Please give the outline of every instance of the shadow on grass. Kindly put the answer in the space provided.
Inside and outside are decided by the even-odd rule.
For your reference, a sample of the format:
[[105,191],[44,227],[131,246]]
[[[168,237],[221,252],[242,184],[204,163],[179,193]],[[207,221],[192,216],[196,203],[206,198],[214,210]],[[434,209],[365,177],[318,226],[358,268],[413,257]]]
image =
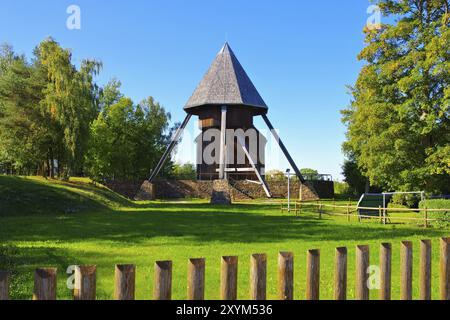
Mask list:
[[[405,238],[419,234],[425,237],[438,237],[442,235],[443,230],[431,229],[425,230],[407,226],[397,227],[363,223],[340,223],[326,219],[320,220],[313,216],[304,216],[297,218],[290,215],[274,214],[274,207],[262,205],[240,205],[212,208],[208,205],[194,204],[179,205],[157,204],[147,210],[133,211],[114,211],[110,210],[93,213],[86,213],[57,217],[17,217],[7,221],[9,227],[4,236],[0,235],[0,239],[8,241],[108,241],[140,244],[155,238],[172,238],[174,243],[179,244],[183,241],[195,243],[221,242],[226,243],[255,243],[289,241],[326,241],[367,240],[387,238]],[[21,226],[25,218],[32,227],[32,232],[27,226]],[[163,242],[167,245],[167,239]]]
[[34,269],[41,267],[56,267],[58,270],[57,278],[58,284],[58,297],[66,299],[71,299],[72,295],[72,291],[67,288],[66,283],[68,276],[66,273],[68,266],[80,263],[76,258],[71,255],[69,250],[42,247],[18,247],[11,245],[0,246],[0,270],[9,270],[11,273],[10,295],[15,299],[26,300],[32,299],[33,289]]

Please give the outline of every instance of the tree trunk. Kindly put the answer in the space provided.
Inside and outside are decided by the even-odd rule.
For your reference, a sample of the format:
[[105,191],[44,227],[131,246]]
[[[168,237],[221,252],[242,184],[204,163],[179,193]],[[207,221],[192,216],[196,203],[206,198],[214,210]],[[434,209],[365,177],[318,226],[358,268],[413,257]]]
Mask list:
[[366,179],[365,192],[365,193],[369,193],[370,191],[370,180],[368,179]]

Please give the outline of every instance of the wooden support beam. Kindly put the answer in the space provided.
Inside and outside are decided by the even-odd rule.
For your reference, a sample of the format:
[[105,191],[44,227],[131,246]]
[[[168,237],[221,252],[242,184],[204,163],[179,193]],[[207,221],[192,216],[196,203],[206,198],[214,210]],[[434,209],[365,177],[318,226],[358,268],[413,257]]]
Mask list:
[[219,175],[219,179],[225,179],[226,177],[225,173],[226,165],[226,148],[225,150],[226,142],[226,138],[227,116],[227,106],[222,106],[221,111],[221,126],[220,147],[220,154]]
[[237,136],[238,143],[239,143],[245,154],[249,160],[250,163],[258,179],[263,187],[264,190],[268,198],[272,198],[272,195],[269,189],[269,187],[267,183],[262,177],[257,167],[256,168],[256,164],[251,157],[250,153],[247,149],[245,145],[245,142],[241,136]]
[[176,133],[170,143],[165,152],[152,173],[149,179],[150,184],[151,183],[159,173],[164,165],[167,159],[170,155],[173,150],[178,143],[181,136],[183,132],[187,126],[192,116],[191,114],[188,114],[180,127],[176,132]]
[[265,122],[271,131],[272,134],[282,150],[290,164],[300,181],[304,184],[306,182],[300,171],[295,163],[293,159],[290,155],[287,149],[274,128],[267,116],[268,115],[262,115],[263,118]]

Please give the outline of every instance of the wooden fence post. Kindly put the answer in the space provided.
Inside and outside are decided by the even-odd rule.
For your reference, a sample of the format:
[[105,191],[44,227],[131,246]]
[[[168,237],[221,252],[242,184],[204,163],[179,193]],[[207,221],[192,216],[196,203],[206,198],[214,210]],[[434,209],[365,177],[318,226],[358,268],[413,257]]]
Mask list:
[[57,273],[57,268],[39,268],[35,270],[33,300],[56,300]]
[[431,300],[431,271],[432,247],[431,240],[421,240],[420,245],[420,274],[419,278],[420,284],[420,300]]
[[322,205],[319,201],[319,219],[322,219]]
[[440,259],[440,292],[441,300],[450,300],[450,238],[441,238]]
[[306,296],[306,300],[320,300],[320,250],[309,250],[307,254],[307,275]]
[[[156,261],[154,267],[154,275],[153,300],[171,300],[172,296],[172,261]],[[188,300],[203,300],[203,293],[196,293],[191,290],[195,290],[195,286],[198,284],[195,279],[190,278],[191,276],[203,278],[202,286],[204,286],[204,274],[192,275],[192,273],[199,272],[204,272],[204,260],[203,263],[203,270],[198,270],[190,263],[188,279]],[[197,294],[201,295],[201,298],[197,298],[193,297]],[[201,260],[195,263],[201,264]],[[202,267],[198,266],[200,268]]]
[[9,289],[10,273],[5,271],[0,271],[0,301],[9,300]]
[[379,219],[380,223],[383,223],[383,219],[382,208],[383,207],[379,206]]
[[348,204],[347,207],[347,221],[350,222],[350,204]]
[[267,258],[266,254],[254,254],[251,256],[250,271],[250,294],[251,300],[266,300],[266,286]]
[[221,264],[221,299],[224,300],[233,301],[237,300],[237,290],[238,268],[238,257],[233,256],[229,257],[222,257]]
[[73,292],[73,296],[74,300],[96,300],[96,266],[76,266],[75,271],[75,288]]
[[115,265],[115,289],[114,296],[115,300],[135,300],[135,277],[136,269],[135,265]]
[[347,300],[347,247],[341,247],[336,249],[335,262],[335,271],[334,280],[335,284],[334,288],[334,296],[335,300]]
[[412,300],[412,279],[413,273],[412,275],[413,269],[413,246],[412,242],[408,241],[403,241],[401,244],[401,300]]
[[390,243],[382,243],[380,249],[380,289],[379,294],[380,300],[391,300],[391,265],[392,247]]
[[428,228],[428,210],[426,207],[424,210],[424,227],[427,228]]
[[279,300],[293,300],[294,296],[294,257],[293,253],[289,252],[280,252],[278,260],[278,284]]
[[356,300],[369,300],[369,289],[367,283],[368,279],[369,257],[369,246],[365,245],[357,246],[356,251],[356,285],[355,296]]
[[204,300],[205,280],[205,261],[204,257],[199,259],[190,259],[188,263],[188,275],[187,294],[188,300]]

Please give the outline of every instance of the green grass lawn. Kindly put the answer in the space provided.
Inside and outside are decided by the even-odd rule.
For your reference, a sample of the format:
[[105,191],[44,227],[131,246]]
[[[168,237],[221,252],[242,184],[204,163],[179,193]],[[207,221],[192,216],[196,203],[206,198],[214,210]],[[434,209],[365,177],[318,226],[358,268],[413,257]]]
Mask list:
[[[50,182],[37,178],[15,178],[0,176],[0,268],[13,271],[11,294],[13,299],[30,299],[32,294],[33,270],[37,267],[53,266],[58,268],[58,299],[71,299],[71,293],[66,287],[67,276],[65,272],[69,265],[80,264],[97,264],[97,299],[111,299],[113,292],[114,264],[137,264],[136,294],[138,299],[150,299],[152,295],[153,269],[156,260],[173,260],[173,299],[186,299],[186,278],[188,258],[206,257],[206,299],[219,299],[220,257],[226,255],[239,255],[239,299],[249,299],[249,267],[250,255],[254,253],[266,253],[268,257],[268,298],[277,298],[277,256],[279,251],[292,251],[295,255],[295,299],[304,299],[306,254],[307,249],[321,249],[321,299],[333,299],[334,248],[347,245],[349,252],[349,277],[348,290],[350,299],[354,297],[354,263],[355,246],[359,244],[369,244],[371,249],[371,264],[378,264],[378,249],[381,242],[393,242],[393,299],[399,299],[399,249],[401,240],[414,240],[414,297],[418,298],[418,248],[420,239],[433,238],[433,298],[439,298],[438,277],[439,237],[450,235],[450,230],[439,228],[424,229],[414,225],[398,224],[384,226],[375,222],[349,222],[344,218],[325,215],[320,221],[317,213],[306,211],[298,219],[291,213],[281,213],[278,204],[266,202],[236,204],[229,207],[214,207],[201,201],[165,202],[131,202],[104,188],[98,188],[79,179],[70,183]],[[372,290],[371,298],[378,298],[378,290]]]

